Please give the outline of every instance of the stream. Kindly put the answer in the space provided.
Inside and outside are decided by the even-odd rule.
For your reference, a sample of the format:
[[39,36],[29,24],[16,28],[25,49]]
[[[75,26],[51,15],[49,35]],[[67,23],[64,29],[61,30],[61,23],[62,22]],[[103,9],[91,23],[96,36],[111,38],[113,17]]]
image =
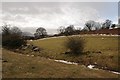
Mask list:
[[[68,64],[78,65],[78,63],[68,61],[62,60],[56,60],[48,58],[45,58],[49,60],[54,60],[55,62],[59,62],[63,63]],[[87,66],[83,65],[81,65],[90,69],[99,70],[104,70],[104,69],[95,68],[95,65],[91,65],[91,64]],[[120,75],[120,72],[113,71],[109,70],[105,70],[106,71],[116,74]],[[29,57],[29,56],[34,57],[36,56],[33,55],[25,55]],[[22,55],[24,54],[20,54],[18,55]]]
[[[67,64],[71,64],[78,65],[78,63],[71,62],[63,60],[54,60],[55,62],[59,62]],[[89,66],[82,65],[90,69],[100,70],[104,70],[103,69],[95,68],[94,69],[95,65],[87,65]],[[111,72],[115,74],[119,74],[120,76],[120,73],[118,72],[107,70],[105,70]]]
[[[65,63],[65,64],[74,64],[74,65],[78,65],[78,63],[75,63],[75,62],[69,62],[69,61],[65,61],[65,60],[54,60],[55,62],[61,62],[61,63]],[[95,70],[104,70],[104,69],[95,68],[95,65],[92,65],[92,64],[89,65],[88,66],[85,66],[85,65],[81,65],[86,67],[90,69],[95,69]],[[116,71],[105,70],[114,73],[114,74],[119,74],[120,75],[120,72],[116,72]],[[119,35],[105,35],[105,34],[100,34],[100,36],[119,36]],[[45,39],[58,38],[58,37],[50,37],[50,38],[44,38],[39,40],[45,40]],[[65,37],[65,36],[59,36],[59,37]],[[97,36],[93,34],[92,36]],[[89,36],[89,35],[84,35],[84,36]],[[53,59],[50,59],[48,58],[49,60],[53,60]],[[76,36],[76,35],[73,35],[73,36]],[[104,38],[101,38],[104,39]],[[83,36],[83,35],[82,35]],[[91,35],[90,35],[91,36]],[[32,40],[31,40],[32,41]]]

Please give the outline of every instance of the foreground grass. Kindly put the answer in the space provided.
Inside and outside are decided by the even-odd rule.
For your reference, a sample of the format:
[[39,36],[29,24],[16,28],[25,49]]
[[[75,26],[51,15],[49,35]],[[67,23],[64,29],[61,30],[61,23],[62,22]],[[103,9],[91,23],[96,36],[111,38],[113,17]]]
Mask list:
[[3,78],[118,78],[118,75],[111,73],[107,71],[101,70],[91,70],[83,66],[79,65],[70,65],[57,62],[52,61],[54,60],[49,60],[45,58],[37,56],[38,57],[30,56],[26,56],[25,54],[21,54],[17,53],[4,49],[2,51],[3,55],[2,53],[3,59],[3,64],[2,62],[3,66],[2,72],[3,74]]
[[42,57],[47,57],[55,59],[61,59],[69,61],[77,62],[81,64],[87,65],[91,64],[95,64],[98,67],[105,69],[113,70],[114,71],[118,71],[120,68],[120,66],[118,64],[118,58],[120,58],[120,56],[118,54],[118,42],[119,40],[117,36],[82,36],[85,40],[86,43],[85,46],[84,52],[88,52],[80,56],[77,56],[65,54],[65,53],[67,50],[64,46],[66,38],[66,37],[57,38],[53,38],[49,39],[41,40],[28,41],[28,43],[38,46],[44,50],[40,51],[42,52],[34,55],[44,56]]

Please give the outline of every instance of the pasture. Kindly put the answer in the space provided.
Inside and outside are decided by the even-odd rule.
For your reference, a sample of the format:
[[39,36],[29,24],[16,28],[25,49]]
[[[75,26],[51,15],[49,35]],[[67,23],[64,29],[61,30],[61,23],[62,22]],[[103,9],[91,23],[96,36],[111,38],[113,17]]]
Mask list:
[[[35,40],[29,40],[28,43],[39,47],[41,49],[40,53],[36,52],[32,52],[28,49],[24,51],[14,52],[3,48],[2,51],[3,70],[3,78],[118,78],[118,75],[110,72],[106,70],[116,71],[119,72],[119,69],[118,60],[120,57],[118,51],[119,46],[118,48],[119,37],[117,36],[80,36],[84,38],[85,42],[84,54],[76,56],[74,55],[69,54],[65,54],[66,51],[70,51],[66,49],[64,45],[67,38],[68,37],[62,37],[50,38]],[[66,64],[58,62],[53,61],[56,60],[62,60],[74,62],[78,63],[78,65],[70,64]],[[99,70],[95,69],[90,69],[85,66],[89,65],[94,63],[95,67],[100,68]]]
[[17,53],[4,49],[3,48],[3,53],[2,74],[3,78],[118,78],[118,75],[107,71],[101,70],[92,70],[81,65],[73,65],[56,62],[52,60],[47,59],[43,57],[35,56],[28,56],[24,54],[21,54]]
[[[96,64],[96,66],[104,69],[110,69],[108,70],[118,71],[119,66],[118,65],[118,58],[120,58],[118,51],[119,46],[118,48],[119,37],[117,36],[80,36],[84,38],[85,42],[84,54],[79,56],[69,55],[70,54],[65,54],[66,51],[69,51],[64,47],[66,39],[68,38],[64,37],[54,38],[45,39],[41,39],[32,41],[28,41],[28,43],[35,45],[41,48],[42,49],[41,53],[35,54],[36,55],[42,56],[43,57],[61,60],[61,59],[64,60],[68,61],[75,62],[86,65],[92,64]],[[29,55],[29,52],[28,53]]]

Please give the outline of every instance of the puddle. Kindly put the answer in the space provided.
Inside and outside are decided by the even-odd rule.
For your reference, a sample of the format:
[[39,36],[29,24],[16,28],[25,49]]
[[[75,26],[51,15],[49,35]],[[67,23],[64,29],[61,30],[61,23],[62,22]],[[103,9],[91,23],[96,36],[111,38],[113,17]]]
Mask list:
[[112,71],[108,71],[114,73],[115,74],[119,74],[120,76],[120,73],[118,72]]
[[93,65],[89,65],[87,67],[90,69],[92,69],[96,66]]
[[62,60],[54,60],[54,61],[63,63],[67,64],[71,64],[78,65],[78,63],[70,62]]

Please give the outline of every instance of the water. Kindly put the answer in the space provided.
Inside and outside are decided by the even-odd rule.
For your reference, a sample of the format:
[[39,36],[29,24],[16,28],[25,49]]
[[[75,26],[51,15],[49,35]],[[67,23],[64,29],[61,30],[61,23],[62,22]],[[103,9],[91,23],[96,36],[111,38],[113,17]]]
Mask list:
[[63,63],[67,64],[71,64],[78,65],[78,63],[70,62],[62,60],[54,60],[54,61]]
[[[63,63],[67,64],[71,64],[78,65],[78,63],[70,62],[63,60],[54,60],[54,61]],[[86,67],[90,69],[94,69],[100,70],[101,69],[95,68],[94,68],[95,66],[96,65],[91,65],[91,64]],[[120,74],[119,72],[112,71],[108,71],[110,72],[116,74]],[[105,70],[107,71],[109,70]]]
[[89,69],[93,69],[94,67],[94,65],[89,65],[87,66]]

